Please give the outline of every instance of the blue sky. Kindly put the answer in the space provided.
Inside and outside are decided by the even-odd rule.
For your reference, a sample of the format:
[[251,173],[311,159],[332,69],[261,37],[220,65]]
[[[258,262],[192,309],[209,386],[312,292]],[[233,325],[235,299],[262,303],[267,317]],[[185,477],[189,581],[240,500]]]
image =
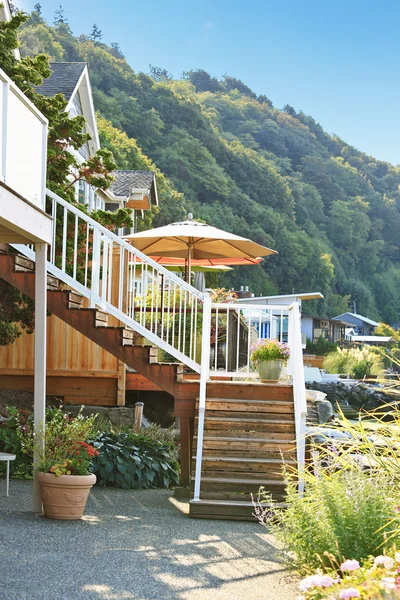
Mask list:
[[[400,42],[399,28],[400,4],[397,0],[288,0],[281,2],[266,0],[205,0],[198,2],[187,0],[113,0],[61,0],[74,34],[89,33],[93,24],[97,24],[103,32],[105,42],[117,41],[134,70],[148,72],[149,64],[163,67],[176,76],[187,70],[201,67],[218,78],[225,74],[240,78],[258,94],[266,94],[279,109],[286,103],[311,115],[330,133],[335,133],[352,145],[377,158],[400,164],[400,76],[399,72]],[[51,21],[60,0],[42,0],[43,15]],[[17,0],[17,5],[29,11],[36,0]]]

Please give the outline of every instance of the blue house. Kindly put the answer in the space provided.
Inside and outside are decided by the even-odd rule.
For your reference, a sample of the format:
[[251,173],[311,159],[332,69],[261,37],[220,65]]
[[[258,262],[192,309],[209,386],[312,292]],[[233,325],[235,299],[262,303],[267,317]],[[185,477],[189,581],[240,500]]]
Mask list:
[[335,317],[335,320],[341,320],[352,325],[356,335],[359,336],[369,336],[374,334],[375,330],[379,323],[356,313],[347,312],[342,314]]

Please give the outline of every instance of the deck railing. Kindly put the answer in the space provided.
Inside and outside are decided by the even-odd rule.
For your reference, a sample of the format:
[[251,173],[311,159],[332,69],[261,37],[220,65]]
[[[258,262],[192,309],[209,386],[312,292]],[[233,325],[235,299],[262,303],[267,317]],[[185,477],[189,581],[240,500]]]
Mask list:
[[47,143],[47,129],[48,121],[4,72],[0,68],[0,180],[20,196],[44,210],[45,200],[46,161]]
[[210,357],[210,372],[212,376],[218,376],[241,378],[258,377],[257,369],[250,359],[252,347],[259,339],[276,339],[287,343],[288,306],[283,306],[230,303],[211,303]]

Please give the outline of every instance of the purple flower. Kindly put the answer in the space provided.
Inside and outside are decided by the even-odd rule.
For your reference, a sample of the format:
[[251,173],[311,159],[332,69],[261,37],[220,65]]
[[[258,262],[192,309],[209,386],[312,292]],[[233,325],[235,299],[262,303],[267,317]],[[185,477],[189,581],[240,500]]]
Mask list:
[[340,566],[341,571],[346,572],[351,572],[356,570],[360,568],[360,563],[356,560],[345,560]]
[[349,588],[341,590],[339,598],[342,600],[347,600],[353,598],[358,598],[362,597],[358,589],[354,588]]
[[326,588],[331,586],[335,581],[328,575],[313,575],[305,578],[300,582],[299,587],[301,591],[305,592],[312,588],[317,587],[322,587]]

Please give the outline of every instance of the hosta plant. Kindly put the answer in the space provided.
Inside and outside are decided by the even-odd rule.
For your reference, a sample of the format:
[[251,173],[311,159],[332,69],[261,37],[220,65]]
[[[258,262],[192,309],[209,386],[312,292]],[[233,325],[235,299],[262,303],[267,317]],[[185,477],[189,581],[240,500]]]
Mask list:
[[97,437],[93,444],[99,453],[93,463],[93,471],[96,475],[100,485],[109,485],[125,489],[140,488],[155,488],[162,487],[169,488],[175,486],[178,482],[178,463],[170,457],[170,444],[148,438],[144,435],[126,431],[117,433],[113,432],[106,432]]

